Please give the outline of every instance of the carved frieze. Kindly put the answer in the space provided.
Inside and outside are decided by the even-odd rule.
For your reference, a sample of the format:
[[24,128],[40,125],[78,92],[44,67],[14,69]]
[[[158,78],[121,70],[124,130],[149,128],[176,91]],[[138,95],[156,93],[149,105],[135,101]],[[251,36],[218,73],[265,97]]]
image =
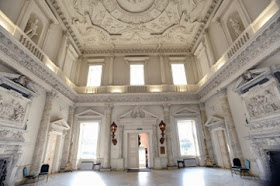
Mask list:
[[27,118],[27,115],[29,107],[30,100],[26,98],[25,98],[20,94],[12,90],[8,90],[1,87],[0,88],[0,125],[5,126],[20,128],[24,128],[25,123]]
[[280,89],[277,81],[273,78],[270,81],[261,85],[258,85],[252,88],[246,93],[242,95],[243,102],[245,106],[246,110],[246,114],[249,122],[252,123],[262,120],[265,120],[270,119],[275,117],[279,117],[280,111]]

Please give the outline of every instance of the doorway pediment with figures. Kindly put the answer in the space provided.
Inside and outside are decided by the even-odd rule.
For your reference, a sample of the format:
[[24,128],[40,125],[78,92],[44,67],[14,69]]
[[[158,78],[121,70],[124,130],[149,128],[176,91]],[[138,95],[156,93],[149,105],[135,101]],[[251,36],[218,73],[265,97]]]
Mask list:
[[119,120],[121,124],[128,124],[132,123],[140,125],[142,124],[145,125],[150,125],[157,124],[158,116],[155,115],[145,110],[140,107],[136,107],[124,114],[119,117]]

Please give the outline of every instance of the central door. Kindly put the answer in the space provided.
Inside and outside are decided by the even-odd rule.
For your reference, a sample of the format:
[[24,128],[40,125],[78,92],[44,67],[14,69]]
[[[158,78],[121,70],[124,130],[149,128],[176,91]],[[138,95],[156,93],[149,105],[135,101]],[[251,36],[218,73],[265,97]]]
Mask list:
[[139,168],[139,157],[138,150],[139,152],[138,145],[138,134],[136,133],[129,133],[128,136],[128,155],[127,153],[128,157],[128,169],[135,168]]

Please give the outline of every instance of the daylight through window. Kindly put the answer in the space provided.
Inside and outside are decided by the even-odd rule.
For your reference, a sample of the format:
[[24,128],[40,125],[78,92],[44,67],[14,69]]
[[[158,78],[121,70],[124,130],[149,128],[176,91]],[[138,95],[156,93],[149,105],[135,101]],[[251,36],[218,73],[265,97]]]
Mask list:
[[85,159],[96,159],[97,149],[98,134],[99,126],[98,122],[92,122],[90,123],[83,123],[81,124],[80,139],[80,158]]
[[144,85],[144,65],[142,64],[132,64],[134,65],[130,65],[130,85]]
[[185,71],[185,67],[184,64],[171,64],[172,74],[173,80],[173,84],[176,85],[186,85],[187,83],[186,75]]
[[197,138],[195,121],[193,120],[179,120],[177,121],[178,131],[179,140],[180,150],[181,156],[198,156],[199,154],[198,146],[197,142]]
[[100,86],[101,84],[102,67],[102,65],[91,65],[90,67],[89,65],[88,77],[87,82],[87,86]]

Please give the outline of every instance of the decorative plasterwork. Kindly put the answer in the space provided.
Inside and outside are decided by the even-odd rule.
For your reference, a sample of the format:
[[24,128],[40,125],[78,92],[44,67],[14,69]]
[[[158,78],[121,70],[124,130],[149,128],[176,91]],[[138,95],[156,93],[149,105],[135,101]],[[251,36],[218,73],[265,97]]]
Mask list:
[[272,18],[270,23],[266,27],[266,28],[261,31],[256,33],[251,39],[251,41],[249,41],[244,45],[244,49],[239,51],[226,62],[228,63],[225,64],[201,87],[198,94],[200,98],[208,97],[208,93],[212,92],[218,88],[221,84],[230,83],[225,81],[231,80],[232,81],[234,77],[236,78],[242,74],[247,69],[241,67],[247,66],[245,67],[251,66],[249,68],[259,63],[268,58],[280,49],[280,22],[279,13]]
[[66,119],[61,119],[51,122],[50,128],[50,132],[51,131],[61,132],[66,131],[70,129],[70,127],[66,121],[64,120]]
[[135,56],[131,57],[125,57],[124,60],[128,63],[144,63],[145,62],[146,63],[149,59],[149,57],[139,56]]
[[141,93],[127,94],[123,93],[121,94],[80,94],[77,101],[77,105],[86,105],[90,103],[90,104],[99,105],[107,102],[114,103],[114,105],[131,105],[132,103],[136,105],[142,105],[146,104],[151,105],[156,105],[164,103],[184,104],[189,103],[194,103],[194,104],[198,102],[197,98],[195,94],[175,93],[155,93],[149,94]]
[[48,3],[52,6],[54,11],[58,14],[71,35],[79,39],[80,48],[95,51],[100,49],[109,50],[121,47],[130,48],[140,46],[145,46],[154,49],[167,46],[167,48],[174,46],[178,49],[187,48],[188,52],[197,39],[214,8],[218,0],[200,0],[196,1],[190,0],[175,0],[170,1],[166,0],[118,0],[88,1],[84,0],[80,1],[74,0],[71,2],[64,0],[49,0]]
[[257,85],[249,90],[247,93],[241,95],[245,108],[247,118],[248,118],[249,123],[252,123],[257,122],[261,120],[267,120],[272,118],[279,117],[280,113],[280,88],[276,79],[272,78],[267,82],[261,85]]
[[[5,140],[6,144],[8,142],[20,143],[19,144],[25,141],[23,134],[27,132],[24,130],[16,129],[8,127],[1,127],[0,132],[0,141],[4,142]],[[1,155],[1,151],[0,153]]]
[[102,114],[90,109],[87,110],[82,112],[78,114],[76,114],[76,117],[79,118],[87,119],[90,118],[102,118],[103,116]]
[[225,124],[224,119],[217,116],[211,116],[207,121],[205,124],[205,126],[209,128],[210,130],[217,129],[225,129]]
[[174,116],[196,116],[200,113],[196,111],[187,107],[183,107],[185,108],[182,108],[171,114]]
[[2,87],[0,87],[0,126],[6,126],[15,128],[19,128],[23,129],[27,119],[27,116],[30,104],[30,100],[24,97],[19,93],[18,93],[13,90],[9,90]]
[[118,120],[119,120],[121,124],[127,123],[150,124],[156,124],[157,122],[158,116],[155,115],[143,109],[138,106],[128,112],[120,116]]

